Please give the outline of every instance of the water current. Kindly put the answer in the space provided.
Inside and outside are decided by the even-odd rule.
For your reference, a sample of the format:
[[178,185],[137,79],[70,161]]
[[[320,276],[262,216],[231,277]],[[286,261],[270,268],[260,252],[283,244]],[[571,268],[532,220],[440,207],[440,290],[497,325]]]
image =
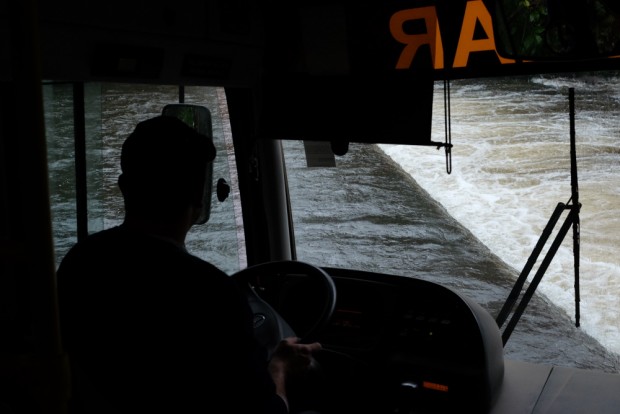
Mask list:
[[[414,147],[382,146],[386,153],[457,220],[507,264],[521,272],[558,203],[569,203],[572,193],[570,145],[569,88],[573,88],[575,96],[575,142],[578,191],[580,208],[579,289],[580,329],[591,335],[616,354],[620,354],[620,225],[617,215],[620,198],[620,78],[616,72],[605,76],[564,76],[550,75],[494,81],[460,81],[451,85],[451,137],[453,145],[452,174],[438,167],[444,162],[443,152],[433,152]],[[575,323],[576,303],[573,234],[569,231],[537,289]],[[434,116],[434,140],[444,140],[445,130],[443,116]],[[443,97],[436,95],[435,114],[444,114]],[[564,214],[554,229],[558,230],[567,214]]]

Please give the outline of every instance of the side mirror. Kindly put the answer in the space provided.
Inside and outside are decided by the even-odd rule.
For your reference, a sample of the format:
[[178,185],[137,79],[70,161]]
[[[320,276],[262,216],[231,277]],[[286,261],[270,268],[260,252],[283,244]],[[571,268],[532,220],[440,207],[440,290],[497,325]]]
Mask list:
[[[213,140],[212,129],[212,120],[210,112],[206,107],[197,105],[187,104],[167,104],[162,111],[162,115],[177,117],[201,134],[205,135],[211,140]],[[213,167],[213,163],[209,162],[205,174],[205,186],[203,196],[203,209],[194,224],[203,224],[207,222],[210,216],[211,202]]]

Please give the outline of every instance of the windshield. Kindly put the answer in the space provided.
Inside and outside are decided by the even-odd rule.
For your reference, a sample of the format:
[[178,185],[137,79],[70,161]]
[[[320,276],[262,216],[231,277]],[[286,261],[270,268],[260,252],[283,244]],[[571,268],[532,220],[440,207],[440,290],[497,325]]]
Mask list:
[[[351,144],[347,155],[335,158],[336,167],[307,167],[305,145],[298,141],[283,141],[291,196],[298,259],[331,267],[352,268],[431,280],[454,288],[477,301],[496,317],[558,204],[570,202],[571,195],[570,131],[568,89],[574,87],[576,111],[576,144],[581,208],[580,328],[576,328],[575,279],[572,231],[566,236],[541,281],[537,291],[506,346],[506,356],[530,361],[617,370],[620,351],[620,303],[616,300],[620,291],[620,260],[615,253],[620,245],[620,230],[614,208],[620,200],[617,173],[620,156],[618,150],[620,79],[616,73],[602,75],[562,76],[553,75],[503,79],[463,80],[451,83],[450,124],[445,128],[443,84],[436,83],[432,141],[443,142],[447,130],[452,140],[452,171],[448,175],[445,151],[429,147]],[[528,281],[533,277],[549,247],[545,248]]]
[[[571,194],[570,135],[568,89],[575,88],[576,144],[580,204],[580,328],[576,327],[576,292],[572,232],[565,237],[505,348],[506,357],[528,361],[618,372],[620,349],[620,260],[615,253],[620,245],[616,207],[620,201],[618,134],[620,130],[620,77],[616,72],[599,75],[550,75],[503,79],[461,80],[450,85],[450,124],[445,123],[443,83],[436,84],[433,114],[433,141],[453,140],[452,159],[448,164],[444,148],[351,143],[346,155],[323,159],[309,167],[306,153],[316,149],[300,141],[283,141],[292,211],[297,259],[321,266],[357,269],[430,280],[452,288],[477,301],[496,318],[558,203],[569,203]],[[87,175],[88,185],[88,233],[120,224],[124,210],[117,184],[119,147],[138,121],[160,113],[166,104],[178,102],[178,87],[169,86],[86,83],[85,87]],[[231,274],[246,266],[245,245],[225,94],[221,88],[186,88],[186,102],[207,106],[212,115],[214,140],[217,150],[213,179],[224,178],[231,186],[231,194],[223,203],[213,198],[210,218],[206,224],[194,227],[188,237],[188,249]],[[72,84],[45,84],[44,97],[54,238],[57,263],[77,240],[76,221]],[[528,282],[539,269],[540,259],[528,277]]]

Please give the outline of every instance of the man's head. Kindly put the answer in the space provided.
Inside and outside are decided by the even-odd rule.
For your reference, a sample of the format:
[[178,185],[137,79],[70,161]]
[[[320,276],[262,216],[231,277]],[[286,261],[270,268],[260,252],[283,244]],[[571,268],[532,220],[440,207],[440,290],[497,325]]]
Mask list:
[[200,207],[202,202],[207,165],[215,158],[215,149],[210,139],[204,135],[200,134],[180,120],[171,116],[158,116],[139,123],[123,144],[121,155],[121,173],[119,184],[125,200],[126,213],[161,219],[180,213],[189,206]]

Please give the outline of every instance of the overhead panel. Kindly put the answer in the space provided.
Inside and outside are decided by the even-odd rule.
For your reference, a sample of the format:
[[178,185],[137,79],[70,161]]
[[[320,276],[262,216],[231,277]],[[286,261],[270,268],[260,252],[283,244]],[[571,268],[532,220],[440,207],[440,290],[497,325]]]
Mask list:
[[430,145],[434,75],[429,52],[420,55],[419,65],[402,70],[395,67],[404,46],[393,39],[390,23],[397,1],[371,5],[332,1],[309,4],[289,4],[286,8],[278,7],[286,18],[279,20],[276,13],[267,13],[275,20],[265,22],[265,64],[261,79],[260,98],[264,109],[260,116],[260,134],[262,138],[295,139],[338,142],[386,142],[425,145]]

